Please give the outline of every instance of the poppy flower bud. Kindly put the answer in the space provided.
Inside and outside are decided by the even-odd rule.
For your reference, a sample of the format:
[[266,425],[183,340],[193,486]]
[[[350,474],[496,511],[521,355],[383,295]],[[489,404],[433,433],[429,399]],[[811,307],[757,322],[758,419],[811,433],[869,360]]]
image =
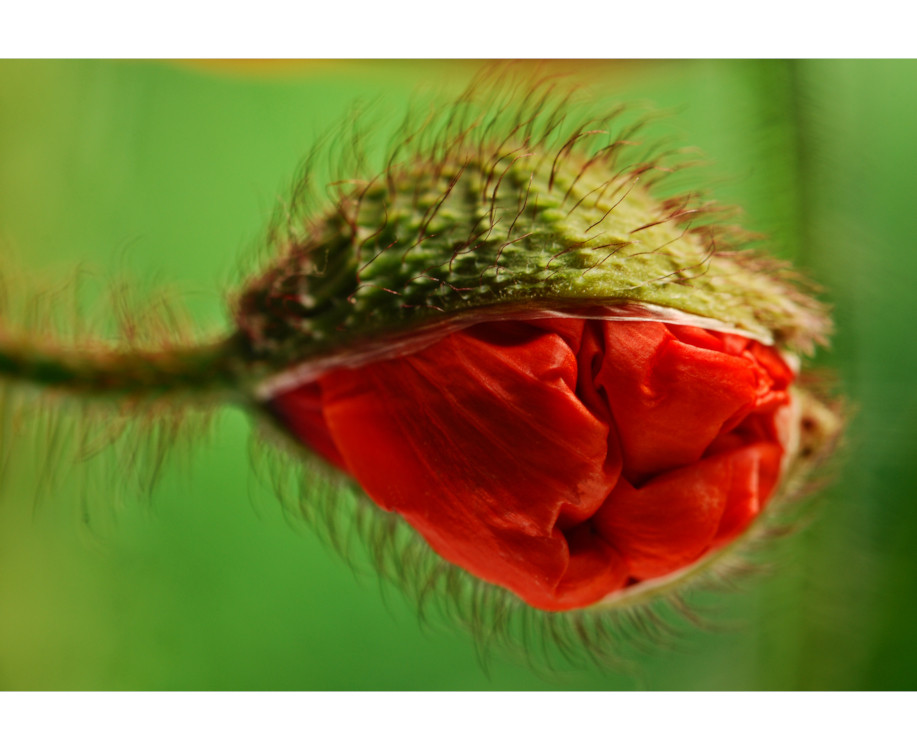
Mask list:
[[543,610],[567,610],[611,602],[624,591],[684,573],[743,534],[837,432],[837,418],[798,386],[800,357],[826,341],[830,326],[823,309],[784,267],[737,249],[737,243],[693,197],[656,199],[646,186],[662,167],[654,162],[627,163],[627,140],[606,127],[565,128],[564,102],[552,111],[538,89],[490,119],[475,117],[467,96],[445,113],[445,124],[410,142],[378,177],[343,191],[336,204],[287,235],[278,261],[243,291],[236,319],[256,384],[257,401],[282,430],[357,482],[378,507],[402,516],[442,558]]

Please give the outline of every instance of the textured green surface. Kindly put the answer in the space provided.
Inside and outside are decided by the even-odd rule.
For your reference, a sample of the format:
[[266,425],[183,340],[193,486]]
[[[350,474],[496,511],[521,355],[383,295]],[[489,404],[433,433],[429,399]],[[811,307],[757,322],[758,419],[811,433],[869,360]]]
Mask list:
[[[716,198],[744,206],[743,225],[770,234],[776,252],[799,263],[829,288],[838,326],[834,350],[822,360],[838,369],[843,388],[857,405],[838,479],[821,504],[813,527],[780,546],[775,575],[743,583],[744,593],[713,597],[714,622],[731,624],[724,632],[693,631],[676,650],[664,649],[638,660],[627,675],[574,670],[547,678],[497,658],[486,676],[467,637],[444,627],[422,628],[396,592],[381,596],[372,575],[355,575],[313,536],[286,518],[269,490],[252,481],[247,448],[249,420],[230,408],[221,413],[208,440],[167,464],[151,499],[140,496],[104,454],[80,469],[54,468],[59,483],[50,488],[40,446],[19,445],[0,491],[0,685],[7,689],[552,689],[670,689],[915,688],[917,654],[912,637],[917,608],[917,511],[912,501],[917,450],[916,352],[909,345],[917,264],[913,251],[917,112],[913,95],[917,65],[904,62],[681,62],[585,67],[593,90],[612,101],[646,100],[676,111],[654,128],[680,145],[699,146],[713,164],[700,171]],[[219,331],[228,323],[225,289],[262,235],[299,162],[320,135],[343,119],[354,99],[375,100],[393,116],[376,124],[390,135],[416,86],[442,74],[453,89],[466,83],[470,66],[383,64],[304,65],[295,75],[143,63],[19,63],[0,65],[0,246],[38,278],[59,285],[78,264],[108,279],[122,274],[148,287],[160,280],[179,285],[202,328]],[[88,530],[81,524],[81,492],[88,486],[94,515]],[[92,484],[82,475],[97,469],[99,478]]]
[[[656,199],[643,183],[672,170],[666,163],[641,160],[620,142],[628,127],[601,113],[594,124],[603,131],[587,131],[587,115],[570,114],[559,128],[549,106],[534,134],[518,132],[519,125],[534,118],[522,99],[526,89],[507,101],[487,87],[474,90],[482,114],[466,114],[466,99],[440,123],[425,126],[444,147],[409,144],[397,155],[404,161],[374,176],[310,218],[305,231],[296,227],[278,250],[276,265],[245,291],[239,321],[251,340],[254,353],[281,367],[364,342],[464,314],[507,316],[510,309],[598,309],[638,303],[701,316],[797,351],[812,352],[814,341],[824,341],[827,327],[822,309],[758,257],[737,251],[739,243],[722,231],[715,235],[696,195]],[[490,110],[504,113],[498,125],[485,118]],[[588,150],[578,144],[587,132],[594,142]],[[536,87],[530,97],[536,100],[550,93]]]

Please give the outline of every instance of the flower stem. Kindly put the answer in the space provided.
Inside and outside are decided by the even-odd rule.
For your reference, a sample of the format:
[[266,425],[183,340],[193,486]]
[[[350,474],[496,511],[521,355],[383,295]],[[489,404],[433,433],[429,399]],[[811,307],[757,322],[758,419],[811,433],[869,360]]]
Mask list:
[[235,336],[204,344],[148,350],[105,348],[98,346],[83,348],[66,348],[57,344],[49,344],[24,336],[12,336],[0,331],[0,381],[5,379],[75,395],[135,398],[140,397],[157,397],[187,393],[200,394],[228,389],[238,380],[238,344]]

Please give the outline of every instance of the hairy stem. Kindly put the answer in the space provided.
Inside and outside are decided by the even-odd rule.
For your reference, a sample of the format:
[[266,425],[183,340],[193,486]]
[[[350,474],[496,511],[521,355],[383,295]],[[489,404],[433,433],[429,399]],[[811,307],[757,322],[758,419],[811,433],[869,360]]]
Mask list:
[[232,386],[238,379],[238,341],[232,336],[215,342],[183,347],[164,348],[159,350],[139,350],[104,348],[98,345],[81,349],[46,343],[23,335],[13,336],[0,331],[0,381],[5,379],[82,396],[133,397],[154,397],[186,393],[202,393],[219,391]]

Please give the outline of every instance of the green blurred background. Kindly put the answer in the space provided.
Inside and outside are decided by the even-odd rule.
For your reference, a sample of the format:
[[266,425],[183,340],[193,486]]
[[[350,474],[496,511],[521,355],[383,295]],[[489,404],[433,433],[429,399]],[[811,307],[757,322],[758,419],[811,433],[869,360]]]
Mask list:
[[[88,485],[70,475],[52,489],[40,480],[48,470],[35,445],[17,445],[0,491],[0,689],[58,689],[914,689],[917,685],[917,505],[914,501],[917,447],[917,347],[909,344],[917,314],[917,208],[917,63],[890,61],[665,61],[554,63],[547,67],[573,73],[598,98],[650,104],[671,113],[657,128],[678,144],[699,147],[709,162],[699,173],[718,199],[743,205],[745,226],[770,235],[773,251],[798,263],[826,287],[839,325],[833,348],[818,363],[838,370],[841,389],[857,407],[842,456],[813,526],[779,546],[776,572],[716,601],[715,630],[692,630],[677,647],[640,656],[627,674],[571,669],[543,676],[496,654],[486,674],[467,635],[440,622],[422,628],[412,607],[391,590],[383,595],[372,575],[356,574],[313,535],[287,519],[269,491],[253,480],[248,454],[249,418],[231,408],[221,411],[210,439],[169,463],[151,498],[129,490],[110,461],[92,490],[93,523],[82,524],[80,493]],[[254,248],[301,160],[318,138],[343,121],[356,99],[384,114],[377,128],[389,134],[417,88],[457,91],[471,78],[479,63],[371,62],[188,63],[27,61],[0,63],[0,251],[23,263],[37,283],[61,286],[77,266],[102,276],[177,284],[202,327],[220,328],[228,282]]]

